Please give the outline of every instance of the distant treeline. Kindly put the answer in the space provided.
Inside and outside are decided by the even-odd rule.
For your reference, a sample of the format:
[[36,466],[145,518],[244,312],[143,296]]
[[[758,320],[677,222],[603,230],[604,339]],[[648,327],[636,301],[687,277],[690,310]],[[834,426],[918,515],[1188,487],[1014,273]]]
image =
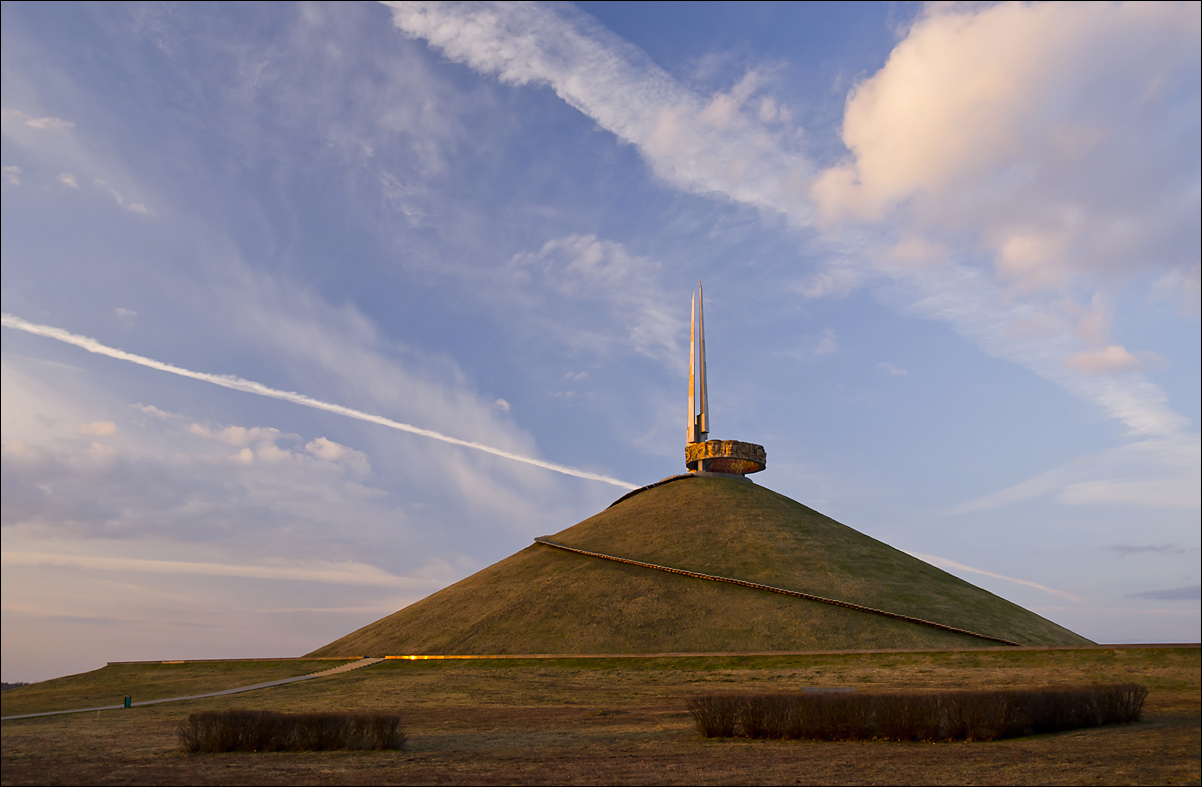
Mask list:
[[0,682],[0,691],[6,691],[10,689],[28,685],[30,684],[26,682],[13,682],[15,683]]
[[1017,689],[975,690],[937,690],[908,693],[827,693],[735,695],[702,695],[689,700],[689,710],[700,734],[705,737],[743,737],[781,739],[937,741],[964,740],[990,740],[1140,720],[1147,688],[1134,684]]
[[359,750],[402,749],[407,736],[400,727],[400,718],[396,714],[363,712],[333,712],[287,713],[245,710],[193,712],[179,728],[178,734],[182,749],[191,753],[295,751]]

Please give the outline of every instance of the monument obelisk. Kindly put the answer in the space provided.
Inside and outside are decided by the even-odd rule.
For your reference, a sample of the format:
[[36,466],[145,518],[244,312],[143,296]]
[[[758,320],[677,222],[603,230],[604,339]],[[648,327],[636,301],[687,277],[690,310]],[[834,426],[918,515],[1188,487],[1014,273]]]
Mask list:
[[764,470],[767,463],[764,446],[740,441],[709,440],[708,394],[704,326],[703,292],[700,281],[691,305],[691,331],[690,344],[687,439],[685,452],[687,469],[697,475],[743,476]]

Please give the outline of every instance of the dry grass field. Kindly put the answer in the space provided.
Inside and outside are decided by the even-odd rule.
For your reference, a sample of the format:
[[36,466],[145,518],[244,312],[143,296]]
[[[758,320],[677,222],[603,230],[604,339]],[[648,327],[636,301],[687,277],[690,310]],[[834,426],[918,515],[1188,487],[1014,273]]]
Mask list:
[[[728,783],[779,784],[1199,784],[1202,741],[1202,661],[1199,648],[858,654],[758,657],[479,661],[390,661],[342,675],[245,694],[125,710],[3,722],[1,780],[5,784],[279,784]],[[685,705],[697,693],[784,691],[810,686],[847,686],[862,690],[1055,685],[1133,681],[1150,688],[1144,719],[1138,723],[992,742],[932,743],[705,740],[694,730]],[[175,731],[190,711],[224,708],[279,710],[382,710],[402,713],[409,741],[404,751],[189,755],[180,750]],[[53,680],[3,694],[3,714],[25,712],[63,707],[64,694]],[[263,670],[236,665],[163,665],[186,667],[195,686],[207,668],[209,689],[259,682]],[[88,674],[125,694],[142,695],[136,668],[121,667],[123,675]],[[162,682],[165,672],[151,669],[145,677]],[[86,689],[87,675],[68,679]]]
[[96,671],[61,678],[11,690],[2,695],[3,716],[16,715],[74,708],[100,707],[122,703],[124,695],[130,695],[138,702],[199,694],[304,675],[334,667],[347,662],[332,660],[288,660],[168,663],[154,664],[115,664]]

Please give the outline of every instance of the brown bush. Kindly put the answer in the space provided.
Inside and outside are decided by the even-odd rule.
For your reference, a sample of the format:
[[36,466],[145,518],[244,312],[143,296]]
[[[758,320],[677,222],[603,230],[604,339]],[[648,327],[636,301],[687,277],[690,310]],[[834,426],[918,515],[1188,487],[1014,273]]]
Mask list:
[[178,733],[182,749],[192,753],[209,753],[239,751],[316,751],[341,749],[362,750],[403,748],[407,736],[400,728],[400,717],[394,714],[358,712],[354,713],[283,713],[267,711],[230,710],[193,713],[179,728]]
[[691,698],[688,703],[688,707],[700,733],[705,737],[730,737],[734,735],[740,715],[743,699],[735,696],[705,695]]
[[703,696],[693,698],[688,706],[700,734],[705,737],[731,737],[737,733],[747,737],[836,740],[868,739],[937,741],[960,740],[988,740],[1119,723],[1139,721],[1148,689],[1132,684],[1023,689],[930,691],[909,693],[828,693]]

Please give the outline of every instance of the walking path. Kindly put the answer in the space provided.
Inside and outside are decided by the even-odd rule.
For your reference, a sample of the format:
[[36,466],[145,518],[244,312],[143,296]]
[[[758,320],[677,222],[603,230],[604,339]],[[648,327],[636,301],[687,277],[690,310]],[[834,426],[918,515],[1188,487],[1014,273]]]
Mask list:
[[[305,675],[212,692],[192,695],[136,702],[131,703],[131,707],[136,707],[235,694],[310,680],[355,670],[381,662],[384,658],[364,658],[346,664]],[[109,705],[96,707],[6,716],[0,717],[0,720],[11,720],[95,711],[124,709],[124,705]]]
[[[398,655],[374,658],[363,658],[340,666],[306,675],[208,693],[132,703],[133,707],[234,694],[314,679],[366,667],[387,660],[564,660],[683,658],[745,657],[770,657],[867,654],[871,655],[917,653],[969,653],[1031,651],[1178,649],[1198,649],[1200,643],[1120,643],[1114,644],[996,647],[823,650],[736,652],[686,652],[598,654],[430,654]],[[105,706],[0,717],[1,721],[95,711],[124,709],[122,705]],[[257,661],[259,659],[208,659],[182,663]],[[168,662],[156,661],[140,662],[112,662],[128,664],[160,664]],[[825,688],[826,691],[842,691],[837,688]]]

